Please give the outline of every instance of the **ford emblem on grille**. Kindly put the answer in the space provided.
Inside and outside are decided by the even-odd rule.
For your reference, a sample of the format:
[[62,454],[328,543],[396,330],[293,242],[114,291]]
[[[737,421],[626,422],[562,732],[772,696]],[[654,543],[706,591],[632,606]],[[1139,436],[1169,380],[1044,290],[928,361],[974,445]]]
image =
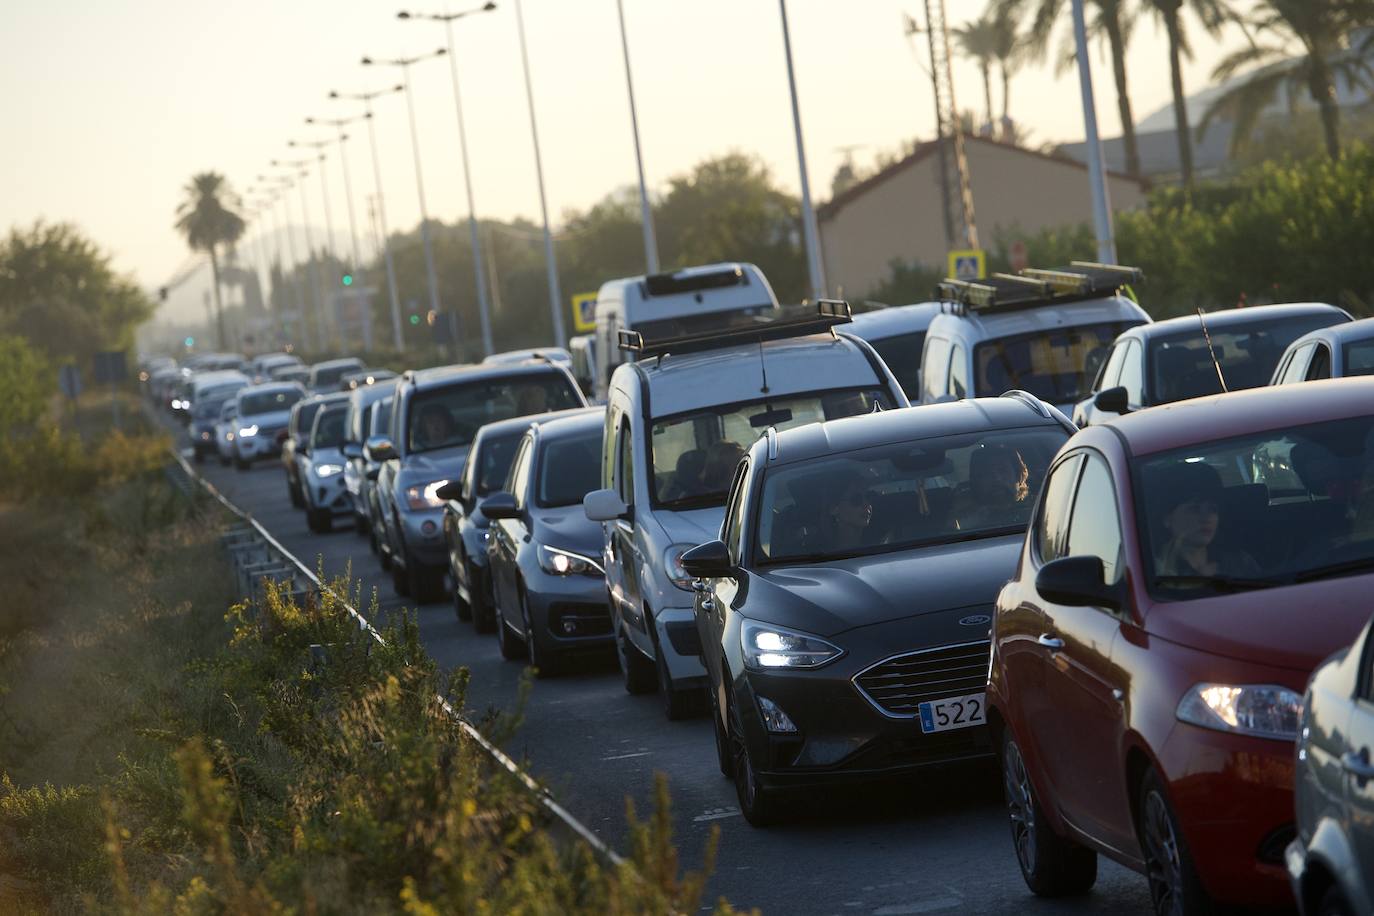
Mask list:
[[990,621],[990,617],[986,615],[971,615],[963,618],[958,621],[959,625],[964,626],[976,626],[988,624]]

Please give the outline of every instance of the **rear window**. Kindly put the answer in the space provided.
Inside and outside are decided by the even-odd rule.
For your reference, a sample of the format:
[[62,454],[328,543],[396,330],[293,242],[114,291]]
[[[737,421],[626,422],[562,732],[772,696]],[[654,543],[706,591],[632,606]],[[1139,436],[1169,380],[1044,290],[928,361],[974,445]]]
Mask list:
[[297,415],[297,430],[307,432],[311,429],[315,415],[323,405],[322,402],[313,402],[302,405],[299,409]]
[[550,442],[544,447],[540,463],[536,504],[542,508],[555,508],[580,504],[585,495],[600,486],[600,451],[602,443],[602,432],[598,428],[583,436]]
[[[1290,344],[1308,332],[1335,324],[1339,319],[1335,312],[1234,325],[1221,329],[1208,327],[1212,346],[1229,390],[1238,390],[1268,385],[1282,355]],[[1200,322],[1195,329],[1151,340],[1149,354],[1151,403],[1160,404],[1220,393],[1222,389]]]
[[536,374],[499,377],[459,384],[417,393],[411,401],[407,431],[409,453],[469,445],[481,426],[506,419],[583,406],[581,395],[562,372],[543,372]]
[[979,344],[974,349],[976,396],[998,396],[1011,389],[1024,390],[1051,404],[1065,404],[1080,400],[1087,396],[1114,340],[1121,332],[1140,323],[1136,321],[1121,321],[1065,327],[990,340]]
[[920,372],[922,355],[926,334],[922,331],[913,333],[868,341],[892,372],[910,400],[919,398],[921,378]]
[[349,363],[331,367],[324,367],[313,369],[311,373],[313,387],[322,388],[337,386],[341,379],[346,375],[355,373],[364,368],[360,362],[355,361]]

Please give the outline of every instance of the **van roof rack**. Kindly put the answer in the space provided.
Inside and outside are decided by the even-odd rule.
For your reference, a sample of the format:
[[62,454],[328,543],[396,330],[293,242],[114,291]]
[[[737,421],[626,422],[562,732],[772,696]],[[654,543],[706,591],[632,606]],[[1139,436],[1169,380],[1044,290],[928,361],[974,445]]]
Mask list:
[[731,327],[668,338],[646,340],[641,332],[621,329],[618,333],[619,348],[642,357],[662,356],[671,353],[679,354],[712,350],[739,344],[800,337],[823,332],[852,320],[850,305],[844,300],[820,299],[815,302],[815,312],[795,318],[787,318],[738,327]]
[[996,273],[987,278],[971,281],[947,279],[937,284],[935,294],[937,299],[950,305],[955,314],[1004,312],[1053,304],[1093,299],[1116,294],[1122,287],[1144,280],[1143,272],[1139,268],[1073,260],[1068,266],[1056,268],[1027,268],[1015,274]]

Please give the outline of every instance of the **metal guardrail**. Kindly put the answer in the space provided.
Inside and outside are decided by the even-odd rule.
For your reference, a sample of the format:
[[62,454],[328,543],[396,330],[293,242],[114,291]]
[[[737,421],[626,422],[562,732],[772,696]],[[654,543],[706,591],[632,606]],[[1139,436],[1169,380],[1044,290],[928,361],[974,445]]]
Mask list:
[[[186,484],[194,482],[221,505],[241,520],[241,524],[225,534],[222,540],[234,559],[240,594],[255,598],[268,581],[290,581],[292,595],[298,598],[330,589],[317,575],[288,550],[248,513],[237,506],[194,470],[182,454],[173,447],[172,452],[180,475],[168,470],[173,484],[189,496],[193,489]],[[461,730],[484,750],[491,759],[519,781],[563,830],[571,836],[586,843],[606,864],[620,866],[626,861],[553,799],[549,792],[490,741],[443,697],[436,693],[436,699],[447,714],[457,722]],[[357,623],[360,630],[382,645],[386,642],[365,617],[347,601],[347,596],[331,592]]]

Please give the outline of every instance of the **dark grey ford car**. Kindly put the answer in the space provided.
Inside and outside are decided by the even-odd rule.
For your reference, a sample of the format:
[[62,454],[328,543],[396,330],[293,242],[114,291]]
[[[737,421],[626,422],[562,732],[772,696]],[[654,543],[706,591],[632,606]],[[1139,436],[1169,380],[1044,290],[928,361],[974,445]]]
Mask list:
[[719,539],[684,553],[681,565],[697,580],[696,621],[707,668],[720,769],[735,780],[742,814],[756,827],[776,818],[778,791],[842,779],[879,777],[991,753],[984,711],[991,605],[1014,569],[1043,473],[1073,428],[1062,413],[1019,391],[1008,395],[861,416],[767,433],[754,444],[737,469]]

